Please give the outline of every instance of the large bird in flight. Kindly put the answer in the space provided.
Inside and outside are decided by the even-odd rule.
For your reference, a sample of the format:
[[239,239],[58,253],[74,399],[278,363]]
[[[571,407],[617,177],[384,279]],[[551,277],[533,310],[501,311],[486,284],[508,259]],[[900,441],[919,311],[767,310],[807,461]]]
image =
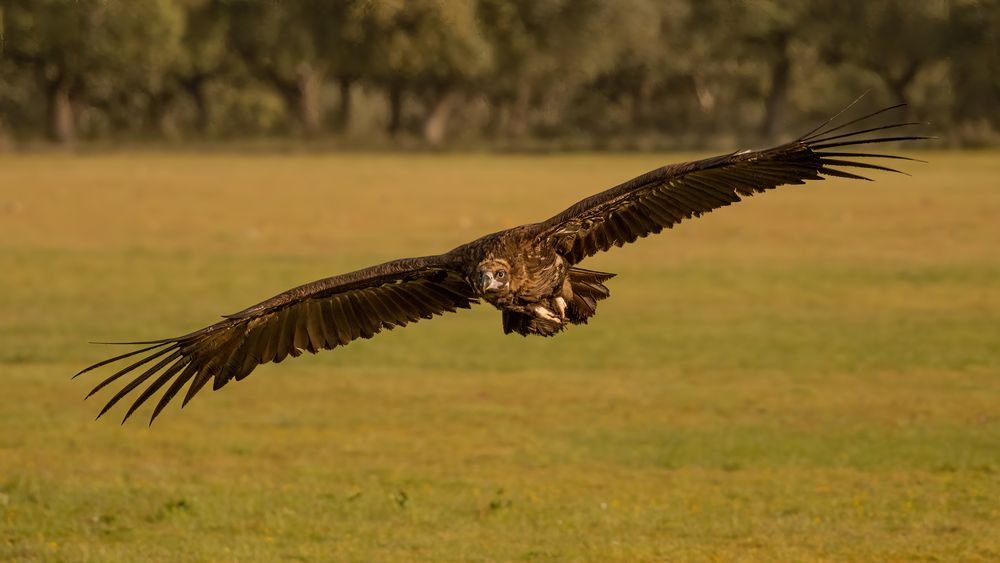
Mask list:
[[784,185],[835,177],[869,181],[856,170],[899,171],[863,159],[876,158],[912,160],[905,157],[861,152],[845,147],[928,138],[879,132],[916,124],[867,125],[873,117],[903,106],[897,105],[839,124],[834,123],[853,103],[818,128],[789,143],[765,150],[746,150],[701,160],[664,166],[585,199],[545,221],[523,225],[487,235],[440,255],[397,260],[298,286],[190,334],[159,340],[127,343],[144,347],[94,364],[76,375],[139,355],[97,385],[87,397],[125,376],[139,372],[106,403],[98,418],[134,390],[147,383],[125,414],[123,422],[142,404],[165,387],[151,415],[151,421],[188,384],[182,407],[211,380],[217,390],[233,379],[242,380],[259,365],[345,345],[358,338],[370,338],[380,332],[472,306],[481,299],[501,310],[503,332],[552,337],[572,324],[585,324],[596,312],[597,302],[611,295],[604,283],[615,275],[584,269],[577,266],[587,257],[636,240],[751,195]]

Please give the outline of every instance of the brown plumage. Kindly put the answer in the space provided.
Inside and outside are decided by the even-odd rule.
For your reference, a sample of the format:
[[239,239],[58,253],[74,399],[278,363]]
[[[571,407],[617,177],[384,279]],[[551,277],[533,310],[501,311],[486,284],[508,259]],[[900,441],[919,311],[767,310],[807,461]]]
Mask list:
[[596,312],[597,302],[611,295],[604,283],[615,275],[576,267],[584,258],[629,243],[680,222],[777,186],[833,177],[869,180],[844,168],[899,172],[890,168],[856,159],[879,158],[913,160],[898,156],[842,151],[847,146],[928,138],[919,136],[870,136],[875,133],[916,123],[897,123],[876,127],[857,125],[898,106],[894,106],[834,127],[832,119],[797,140],[767,150],[743,151],[697,161],[664,166],[581,201],[548,220],[490,234],[441,255],[398,260],[296,287],[197,331],[178,337],[129,344],[145,346],[90,366],[77,374],[138,356],[98,384],[87,397],[127,375],[131,380],[106,403],[99,417],[128,394],[145,384],[126,412],[125,418],[162,389],[149,422],[187,385],[182,407],[211,380],[213,389],[248,376],[257,365],[342,346],[358,338],[370,338],[379,332],[469,307],[482,299],[501,310],[504,333],[550,336],[560,332],[569,324],[585,324]]

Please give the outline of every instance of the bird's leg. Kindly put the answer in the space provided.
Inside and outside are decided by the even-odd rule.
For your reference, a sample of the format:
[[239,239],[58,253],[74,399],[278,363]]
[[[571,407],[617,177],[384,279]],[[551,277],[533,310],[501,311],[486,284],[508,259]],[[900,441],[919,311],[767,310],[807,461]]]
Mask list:
[[567,314],[568,304],[573,301],[574,295],[569,276],[564,279],[560,292],[559,290],[553,300],[553,302],[558,311],[561,318],[564,321],[568,320]]
[[557,296],[553,301],[558,311],[560,317],[563,321],[567,319],[566,312],[567,307],[567,303],[565,299],[561,296]]
[[537,304],[532,310],[536,317],[551,322],[558,324],[562,324],[562,319],[559,317],[553,314],[550,310],[543,306]]

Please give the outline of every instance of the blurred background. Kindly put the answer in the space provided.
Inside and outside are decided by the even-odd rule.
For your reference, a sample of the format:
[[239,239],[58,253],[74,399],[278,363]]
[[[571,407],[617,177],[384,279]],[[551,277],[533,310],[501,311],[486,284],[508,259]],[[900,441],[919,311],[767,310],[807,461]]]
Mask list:
[[800,133],[867,90],[878,103],[909,102],[913,116],[928,122],[946,146],[995,145],[1000,137],[1000,2],[993,0],[811,0],[617,0],[333,1],[109,0],[0,1],[0,142],[9,147],[39,143],[239,141],[312,138],[339,147],[485,147],[503,149],[640,149],[726,147]]
[[[183,561],[788,561],[1000,561],[1000,184],[1000,88],[1000,2],[993,0],[701,0],[416,0],[410,1],[0,0],[0,561],[166,562]],[[844,120],[902,101],[910,107],[881,117],[930,122],[907,131],[940,137],[882,149],[926,162],[891,161],[908,175],[871,171],[874,183],[834,179],[775,190],[586,261],[581,266],[618,274],[592,322],[550,339],[504,336],[498,311],[486,306],[381,334],[338,350],[259,367],[247,380],[202,393],[182,411],[175,402],[148,428],[149,405],[120,427],[129,400],[93,421],[118,382],[83,400],[113,365],[70,380],[72,373],[124,350],[90,341],[136,341],[184,334],[298,284],[398,258],[442,252],[487,233],[551,216],[580,199],[658,166],[789,139],[811,129],[868,90]]]

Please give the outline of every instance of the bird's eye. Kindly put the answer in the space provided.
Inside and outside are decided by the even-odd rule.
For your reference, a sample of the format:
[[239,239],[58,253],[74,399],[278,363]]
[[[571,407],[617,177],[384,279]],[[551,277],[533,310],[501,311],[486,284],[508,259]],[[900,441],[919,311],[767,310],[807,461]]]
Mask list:
[[496,277],[499,279],[504,279],[506,275],[506,274],[505,270],[498,270],[496,274]]

